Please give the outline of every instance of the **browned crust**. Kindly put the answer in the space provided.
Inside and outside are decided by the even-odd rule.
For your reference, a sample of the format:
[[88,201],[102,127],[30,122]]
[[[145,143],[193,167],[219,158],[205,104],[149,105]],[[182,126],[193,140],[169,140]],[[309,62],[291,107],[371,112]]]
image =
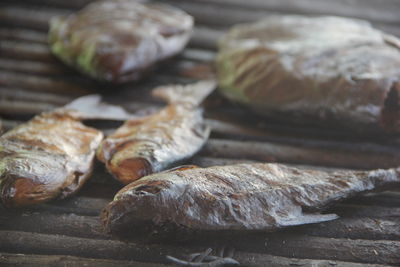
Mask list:
[[76,117],[75,111],[63,110],[56,111],[42,114],[6,133],[0,139],[0,180],[1,198],[5,206],[14,207],[27,206],[45,202],[55,198],[64,198],[78,191],[91,174],[95,151],[102,138],[102,133],[95,129],[84,126]]
[[129,120],[114,133],[107,137],[102,143],[97,152],[98,159],[106,164],[108,170],[118,180],[124,184],[127,184],[151,173],[164,169],[171,164],[191,156],[201,148],[208,136],[208,130],[205,126],[199,110],[183,104],[171,104],[153,115],[137,120]]

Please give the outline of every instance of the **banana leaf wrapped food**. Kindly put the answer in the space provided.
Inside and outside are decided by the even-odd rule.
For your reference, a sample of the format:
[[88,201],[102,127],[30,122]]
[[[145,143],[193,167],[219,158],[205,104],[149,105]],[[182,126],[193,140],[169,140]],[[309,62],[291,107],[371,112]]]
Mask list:
[[137,80],[146,71],[159,61],[177,54],[184,48],[190,37],[193,25],[193,18],[181,10],[162,4],[141,1],[119,0],[108,0],[94,2],[75,14],[53,18],[50,23],[49,41],[52,52],[65,63],[76,68],[83,73],[101,81],[122,82]]
[[312,17],[288,15],[286,16],[272,16],[255,23],[235,26],[219,42],[219,51],[216,61],[220,92],[232,101],[243,105],[264,116],[291,123],[312,124],[331,128],[337,127],[361,132],[382,133],[400,133],[400,107],[399,103],[400,81],[400,40],[373,28],[368,22],[359,20],[336,17]]

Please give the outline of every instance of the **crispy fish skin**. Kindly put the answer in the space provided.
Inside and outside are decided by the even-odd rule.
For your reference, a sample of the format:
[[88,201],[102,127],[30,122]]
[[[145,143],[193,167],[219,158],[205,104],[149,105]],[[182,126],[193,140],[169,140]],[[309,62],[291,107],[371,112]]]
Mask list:
[[246,24],[233,27],[220,41],[216,65],[218,75],[220,92],[232,101],[242,104],[260,114],[283,121],[295,122],[305,124],[316,124],[326,127],[344,127],[355,131],[400,133],[400,108],[399,104],[400,82],[400,40],[371,27],[369,23],[364,21],[337,17],[310,17],[309,16],[272,16],[253,24]]
[[329,172],[310,170],[305,170],[278,164],[242,164],[227,166],[218,166],[207,168],[196,168],[159,173],[145,177],[126,186],[117,193],[113,201],[103,210],[102,217],[105,228],[112,233],[140,235],[153,231],[162,232],[163,227],[196,231],[271,231],[282,227],[321,222],[336,219],[336,214],[322,214],[316,213],[328,205],[361,192],[369,191],[383,185],[400,182],[400,169],[377,170],[371,171],[343,171]]
[[146,1],[115,0],[109,1],[97,1],[89,5],[77,13],[67,16],[54,18],[50,21],[49,42],[52,52],[65,63],[94,78],[102,81],[121,82],[136,80],[141,77],[143,73],[159,61],[179,53],[184,47],[191,36],[193,24],[193,17],[180,10],[163,4],[149,3],[140,3]]
[[124,184],[127,184],[153,172],[158,172],[165,169],[174,163],[181,161],[192,156],[200,150],[207,140],[210,132],[209,128],[205,123],[202,115],[202,111],[198,106],[201,102],[215,87],[215,81],[203,81],[195,84],[184,86],[170,86],[158,88],[153,91],[153,94],[164,99],[169,102],[168,106],[156,113],[143,118],[128,120],[114,133],[109,136],[103,141],[98,150],[97,155],[98,159],[106,164],[108,171],[113,174],[115,178]]
[[95,156],[95,151],[104,136],[100,131],[83,125],[80,121],[81,113],[68,109],[59,109],[54,111],[41,114],[29,121],[11,130],[0,137],[0,196],[4,205],[8,207],[21,207],[46,202],[53,199],[62,199],[78,191],[90,176]]

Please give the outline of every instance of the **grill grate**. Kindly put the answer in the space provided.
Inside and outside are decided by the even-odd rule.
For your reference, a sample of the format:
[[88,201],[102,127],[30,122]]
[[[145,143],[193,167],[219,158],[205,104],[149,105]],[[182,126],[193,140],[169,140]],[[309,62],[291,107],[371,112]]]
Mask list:
[[[102,90],[107,101],[120,104],[132,112],[161,107],[160,103],[151,99],[148,88],[167,83],[187,83],[209,75],[216,48],[216,41],[225,29],[234,23],[253,20],[269,13],[332,14],[362,18],[371,20],[375,26],[400,37],[399,3],[395,0],[376,1],[372,0],[339,1],[301,0],[238,1],[234,0],[171,0],[165,1],[184,9],[195,16],[197,23],[193,38],[183,53],[174,59],[167,61],[146,79],[138,84],[120,85],[119,95],[110,95],[104,86],[86,79],[60,64],[50,53],[46,43],[47,22],[52,16],[67,13],[84,5],[91,0],[42,0],[6,1],[0,7],[0,114],[4,131],[40,112],[63,105],[78,96],[91,93],[96,89]],[[164,266],[166,255],[181,256],[210,247],[227,245],[221,240],[197,240],[190,243],[166,242],[159,244],[146,244],[117,240],[102,232],[98,214],[120,187],[99,163],[91,180],[80,193],[70,199],[41,205],[25,210],[11,211],[0,208],[0,265],[42,266],[64,264],[70,266]],[[330,222],[287,229],[274,233],[241,236],[228,244],[236,248],[235,259],[248,266],[379,266],[400,264],[400,191],[393,190],[354,198],[335,206],[331,211],[341,215],[340,219]],[[253,161],[275,161],[317,168],[356,168],[363,169],[394,166],[400,159],[398,140],[374,137],[351,136],[345,133],[312,129],[291,128],[278,122],[262,120],[235,107],[214,95],[206,102],[206,117],[213,130],[211,138],[200,154],[193,158],[190,163],[207,166]]]

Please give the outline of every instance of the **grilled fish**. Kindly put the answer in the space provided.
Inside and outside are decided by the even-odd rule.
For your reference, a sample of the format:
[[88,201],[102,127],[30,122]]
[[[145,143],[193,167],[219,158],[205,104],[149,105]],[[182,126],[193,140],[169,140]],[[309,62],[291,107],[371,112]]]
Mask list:
[[[118,118],[123,119],[131,117],[119,107],[99,103],[99,96],[87,96],[78,99],[64,107],[50,112],[43,113],[7,132],[0,137],[0,197],[4,205],[8,207],[21,207],[45,202],[54,199],[62,199],[78,191],[90,176],[95,156],[95,152],[103,137],[102,131],[84,125],[79,121],[90,118],[114,119]],[[92,109],[84,112],[81,106]]]
[[168,171],[147,176],[126,186],[117,193],[114,199],[103,211],[102,217],[106,230],[118,234],[122,233],[137,236],[158,232],[162,233],[163,229],[188,230],[195,232],[220,231],[270,231],[283,227],[328,221],[338,217],[334,214],[323,214],[317,213],[325,207],[335,202],[362,192],[369,191],[381,186],[400,182],[400,169],[396,169],[365,171],[354,171],[348,170],[331,172],[312,170],[305,170],[278,164],[242,164]]
[[361,132],[382,133],[400,133],[400,40],[371,27],[369,23],[364,21],[337,17],[272,16],[253,24],[246,24],[233,27],[221,40],[216,62],[220,92],[232,101],[242,104],[260,114],[283,121],[317,125],[325,127],[339,127]]
[[98,80],[114,82],[125,82],[135,80],[141,77],[144,72],[152,67],[155,63],[178,53],[183,49],[191,36],[193,24],[193,18],[185,12],[167,5],[142,1],[120,0],[96,1],[75,14],[54,18],[50,21],[49,42],[53,53],[65,63]]
[[98,150],[97,156],[99,160],[105,163],[108,170],[116,179],[125,184],[127,184],[153,172],[158,172],[167,168],[172,164],[190,157],[196,153],[204,144],[208,138],[210,130],[205,124],[202,114],[202,110],[197,107],[215,88],[215,81],[203,81],[195,84],[184,86],[170,86],[157,88],[153,91],[153,95],[165,99],[169,104],[165,108],[154,114],[144,117],[127,121],[118,129],[104,140]]

